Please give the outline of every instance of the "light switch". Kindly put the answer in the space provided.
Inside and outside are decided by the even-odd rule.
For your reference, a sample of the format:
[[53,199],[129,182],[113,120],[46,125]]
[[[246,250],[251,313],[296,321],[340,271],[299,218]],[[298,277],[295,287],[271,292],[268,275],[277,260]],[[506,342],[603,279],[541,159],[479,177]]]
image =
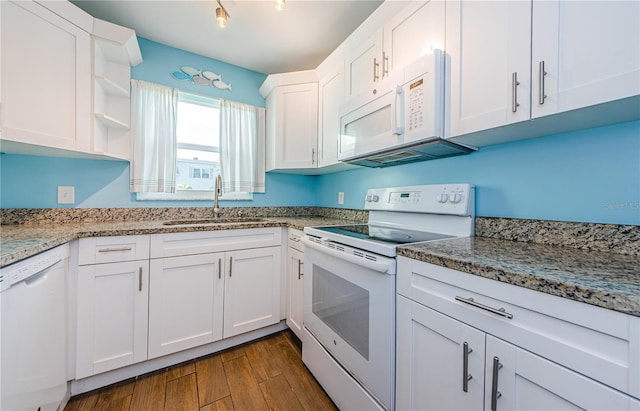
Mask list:
[[340,205],[344,204],[344,192],[339,192],[338,195],[338,204]]
[[75,204],[75,186],[58,186],[58,197],[57,204]]

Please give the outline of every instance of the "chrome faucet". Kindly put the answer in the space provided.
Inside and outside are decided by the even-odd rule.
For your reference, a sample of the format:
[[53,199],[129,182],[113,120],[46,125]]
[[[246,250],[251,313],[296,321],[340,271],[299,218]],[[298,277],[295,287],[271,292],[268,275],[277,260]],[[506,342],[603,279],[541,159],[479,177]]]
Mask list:
[[213,210],[214,214],[214,218],[219,218],[220,215],[219,198],[222,194],[222,179],[220,174],[219,173],[216,179],[214,194],[214,206]]

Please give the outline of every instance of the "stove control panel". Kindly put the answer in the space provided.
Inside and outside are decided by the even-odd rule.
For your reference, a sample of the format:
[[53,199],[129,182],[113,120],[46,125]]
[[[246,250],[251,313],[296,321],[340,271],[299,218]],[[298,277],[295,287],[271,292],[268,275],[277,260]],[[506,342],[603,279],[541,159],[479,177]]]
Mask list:
[[475,216],[474,187],[469,184],[442,184],[440,185],[428,185],[395,187],[376,189],[369,189],[365,198],[365,210],[373,210],[427,213]]

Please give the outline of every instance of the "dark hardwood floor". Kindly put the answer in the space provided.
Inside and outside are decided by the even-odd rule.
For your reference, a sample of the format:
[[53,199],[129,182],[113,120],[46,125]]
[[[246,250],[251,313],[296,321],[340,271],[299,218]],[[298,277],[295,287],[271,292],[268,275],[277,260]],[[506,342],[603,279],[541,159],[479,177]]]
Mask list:
[[125,381],[94,391],[73,397],[65,408],[66,411],[114,410],[144,411],[167,410],[173,411],[274,410],[336,410],[335,406],[302,363],[299,342],[291,331],[287,330],[244,345]]

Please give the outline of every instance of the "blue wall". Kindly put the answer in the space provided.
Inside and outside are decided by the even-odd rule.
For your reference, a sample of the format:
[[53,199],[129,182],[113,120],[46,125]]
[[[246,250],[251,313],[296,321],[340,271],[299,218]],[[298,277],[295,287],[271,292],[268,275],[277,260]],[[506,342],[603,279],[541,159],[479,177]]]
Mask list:
[[640,225],[640,121],[484,147],[470,155],[379,169],[358,169],[320,177],[317,183],[318,206],[337,207],[337,196],[339,191],[345,192],[345,208],[362,208],[367,188],[404,185],[450,183],[470,183],[476,185],[476,212],[478,216],[542,219],[566,221],[595,222]]
[[[264,98],[257,92],[267,76],[264,74],[246,69],[196,54],[171,47],[142,38],[138,38],[143,60],[144,61],[131,69],[131,78],[142,80],[177,88],[184,91],[213,97],[227,99],[260,107],[265,107]],[[215,87],[206,85],[200,85],[184,80],[178,80],[171,75],[172,72],[179,72],[182,66],[190,66],[203,71],[207,70],[222,75],[222,80],[232,86],[232,91],[219,89]]]
[[[329,207],[362,208],[366,188],[403,185],[466,182],[476,185],[476,211],[478,216],[486,216],[629,224],[640,225],[640,121],[486,147],[470,155],[382,169],[359,169],[321,176],[307,176],[267,173],[266,194],[254,194],[254,201],[225,201],[222,206],[288,206],[315,205]],[[0,159],[0,208],[37,208],[62,207],[56,203],[58,185],[71,185],[76,187],[76,203],[71,207],[122,207],[211,206],[212,201],[137,202],[129,191],[129,164],[124,162],[54,158],[1,154]],[[163,45],[141,38],[140,45],[144,61],[132,70],[132,77],[175,87],[196,93],[235,100],[263,107],[264,101],[257,91],[265,75]],[[176,80],[169,74],[185,65],[222,74],[224,81],[232,84],[233,92]],[[345,192],[345,204],[338,207],[337,198],[339,190]]]

